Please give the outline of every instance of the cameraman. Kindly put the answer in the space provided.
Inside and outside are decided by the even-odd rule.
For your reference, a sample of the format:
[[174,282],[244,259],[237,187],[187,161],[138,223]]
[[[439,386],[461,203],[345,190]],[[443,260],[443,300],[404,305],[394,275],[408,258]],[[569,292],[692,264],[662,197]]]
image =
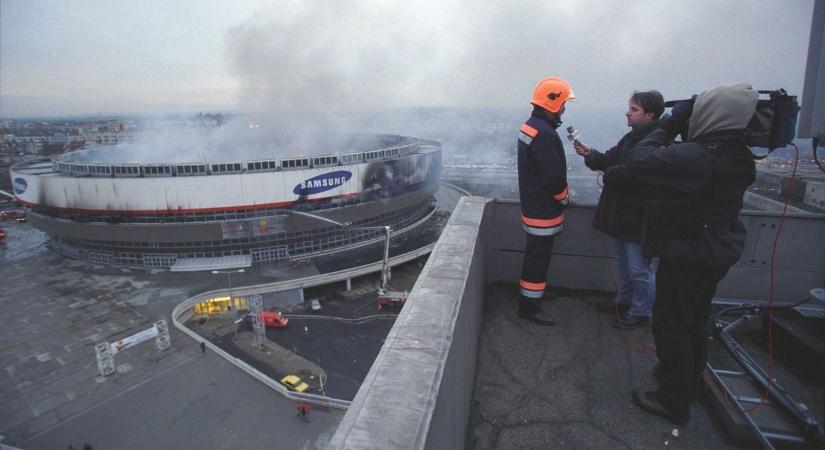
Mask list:
[[[633,402],[648,412],[662,416],[677,424],[686,424],[690,417],[690,401],[701,384],[701,375],[706,364],[708,324],[711,304],[718,283],[742,254],[747,232],[738,218],[745,189],[755,180],[755,169],[751,153],[745,142],[744,131],[754,113],[759,94],[746,84],[721,86],[703,93],[696,98],[691,115],[690,101],[677,103],[673,109],[673,116],[662,128],[651,133],[639,146],[649,151],[642,157],[608,169],[604,177],[605,186],[619,186],[637,179],[654,186],[641,238],[644,255],[659,257],[652,329],[659,363],[654,371],[660,384],[656,391],[633,391]],[[665,146],[679,132],[687,142]]]

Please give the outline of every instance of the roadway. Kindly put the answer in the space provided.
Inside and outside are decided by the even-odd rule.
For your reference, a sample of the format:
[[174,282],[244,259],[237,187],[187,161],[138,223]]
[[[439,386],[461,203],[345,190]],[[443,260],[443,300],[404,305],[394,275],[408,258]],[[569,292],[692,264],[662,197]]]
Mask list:
[[80,449],[85,442],[97,449],[141,450],[146,449],[324,448],[344,411],[313,407],[310,423],[304,423],[296,417],[294,402],[274,393],[264,385],[239,373],[238,369],[213,353],[202,354],[196,345],[188,345],[185,350],[175,349],[184,359],[165,370],[115,394],[91,408],[40,432],[19,444],[29,450],[64,448],[71,444]]

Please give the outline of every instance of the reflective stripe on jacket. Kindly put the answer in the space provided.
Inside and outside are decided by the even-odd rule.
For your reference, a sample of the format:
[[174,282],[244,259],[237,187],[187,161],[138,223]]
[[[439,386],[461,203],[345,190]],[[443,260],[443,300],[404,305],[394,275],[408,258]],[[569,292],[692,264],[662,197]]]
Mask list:
[[546,282],[538,283],[532,283],[524,280],[520,280],[519,283],[520,287],[519,291],[522,296],[529,298],[536,298],[541,299],[544,295],[544,291],[546,287]]

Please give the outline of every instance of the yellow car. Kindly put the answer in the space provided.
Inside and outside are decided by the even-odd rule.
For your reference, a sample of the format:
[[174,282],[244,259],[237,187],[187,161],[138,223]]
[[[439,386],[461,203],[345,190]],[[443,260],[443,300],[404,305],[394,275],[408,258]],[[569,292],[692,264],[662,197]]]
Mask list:
[[289,390],[301,393],[303,392],[310,387],[297,376],[293,375],[287,375],[281,379],[281,383],[286,386]]

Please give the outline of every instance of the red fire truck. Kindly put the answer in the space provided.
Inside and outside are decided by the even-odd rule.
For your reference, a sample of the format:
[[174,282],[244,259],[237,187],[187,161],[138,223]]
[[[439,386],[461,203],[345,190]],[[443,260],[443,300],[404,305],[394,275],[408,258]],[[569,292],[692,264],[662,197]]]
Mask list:
[[265,310],[260,312],[259,319],[264,325],[265,327],[274,328],[283,328],[287,327],[288,323],[288,318],[283,315],[280,311],[269,311]]
[[378,290],[378,304],[377,309],[379,310],[385,307],[402,307],[406,301],[408,295],[408,291],[392,291],[383,287]]

